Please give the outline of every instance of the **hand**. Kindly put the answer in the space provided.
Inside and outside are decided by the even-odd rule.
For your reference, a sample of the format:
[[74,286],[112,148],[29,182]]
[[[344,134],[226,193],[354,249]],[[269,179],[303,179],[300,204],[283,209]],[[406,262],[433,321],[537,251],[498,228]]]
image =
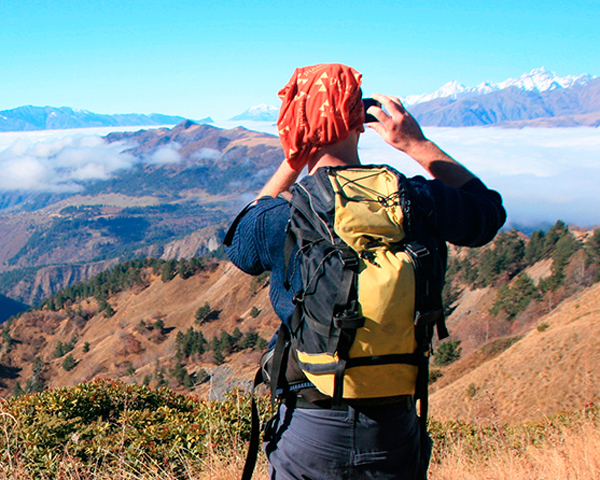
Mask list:
[[389,114],[379,107],[372,106],[366,111],[377,118],[378,122],[372,122],[367,124],[367,126],[376,130],[383,139],[393,147],[410,155],[412,150],[427,141],[419,125],[412,115],[406,110],[398,98],[386,95],[374,94],[372,97],[380,102],[385,108]]
[[371,97],[377,100],[384,106],[388,113],[375,106],[369,107],[368,112],[377,118],[379,122],[371,122],[366,125],[376,130],[385,141],[396,149],[406,153],[427,170],[435,178],[439,179],[448,186],[459,188],[475,177],[472,173],[439,148],[436,144],[426,138],[417,122],[404,107],[398,98],[385,95],[376,94]]

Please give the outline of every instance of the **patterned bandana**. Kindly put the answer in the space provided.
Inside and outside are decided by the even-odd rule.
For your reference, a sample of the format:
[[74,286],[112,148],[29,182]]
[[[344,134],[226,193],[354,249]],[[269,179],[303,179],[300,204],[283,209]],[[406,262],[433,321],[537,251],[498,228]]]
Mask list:
[[282,103],[277,124],[281,143],[290,166],[297,171],[303,168],[317,149],[346,139],[350,131],[362,125],[364,121],[364,112],[361,89],[362,77],[356,70],[341,64],[322,64],[296,69],[289,82],[279,92]]

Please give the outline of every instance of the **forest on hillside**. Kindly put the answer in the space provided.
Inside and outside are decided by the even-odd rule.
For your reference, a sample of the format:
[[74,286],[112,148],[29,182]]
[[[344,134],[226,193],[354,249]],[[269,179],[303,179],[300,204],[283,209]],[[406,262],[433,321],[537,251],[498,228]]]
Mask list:
[[[528,239],[515,229],[499,233],[490,246],[474,249],[460,249],[449,259],[444,296],[446,309],[449,315],[456,302],[460,288],[476,289],[491,286],[498,288],[496,300],[490,312],[494,316],[502,313],[510,320],[527,308],[532,301],[541,302],[547,299],[548,294],[555,293],[564,288],[563,292],[551,301],[555,304],[578,289],[588,286],[600,280],[600,229],[596,229],[582,242],[561,220],[547,231],[535,230]],[[543,259],[552,259],[551,274],[540,279],[537,285],[525,270]],[[580,270],[574,273],[567,268],[577,252],[582,252]]]
[[[204,327],[220,321],[220,310],[206,302],[197,307],[191,327],[171,331],[160,317],[138,322],[136,333],[160,344],[171,335],[175,346],[173,360],[169,365],[157,363],[152,373],[134,382],[135,368],[130,363],[121,380],[128,384],[101,381],[50,391],[43,382],[47,359],[31,358],[33,376],[14,387],[11,400],[4,406],[19,422],[18,427],[5,424],[6,431],[11,433],[6,443],[33,472],[59,472],[64,467],[61,452],[67,451],[81,471],[118,437],[122,425],[128,425],[122,444],[123,464],[106,458],[100,463],[108,468],[138,469],[151,467],[136,460],[138,453],[159,462],[174,448],[181,448],[182,456],[175,462],[168,463],[172,478],[184,478],[191,464],[210,454],[221,458],[231,454],[228,450],[206,450],[206,442],[215,440],[214,434],[228,444],[231,434],[243,449],[248,435],[248,397],[234,393],[224,401],[204,403],[194,397],[178,398],[171,391],[189,392],[211,378],[205,369],[189,369],[201,359],[209,358],[215,367],[231,360],[233,354],[253,349],[264,350],[267,341],[252,331],[222,329],[219,334],[205,336]],[[560,220],[547,231],[537,230],[528,237],[516,230],[502,231],[490,245],[475,249],[458,248],[451,250],[444,293],[445,307],[450,321],[462,295],[469,291],[488,289],[495,296],[487,314],[501,323],[514,324],[526,318],[537,320],[563,300],[600,280],[600,228],[590,232],[571,230]],[[85,325],[93,315],[113,316],[115,296],[129,290],[147,288],[153,277],[166,284],[178,278],[187,279],[214,268],[214,262],[224,258],[222,249],[214,256],[179,260],[137,259],[122,263],[85,281],[62,290],[48,298],[38,307],[20,315],[42,314],[53,316],[67,316],[73,324]],[[557,416],[534,424],[484,427],[460,422],[432,422],[431,429],[440,449],[432,468],[436,473],[447,462],[466,458],[484,464],[491,458],[508,461],[500,455],[510,440],[512,451],[524,456],[539,446],[578,437],[573,425],[591,428],[598,423],[597,411],[590,407],[589,411]],[[77,366],[73,355],[75,347],[85,353],[91,347],[74,335],[55,344],[54,360],[64,372]],[[433,376],[461,356],[460,341],[449,340],[436,346]],[[10,326],[19,319],[15,316],[1,329],[2,351],[7,352],[15,345]],[[508,348],[519,338],[509,337],[492,340],[486,347],[493,354]],[[249,281],[248,295],[255,295],[269,283],[268,275]],[[79,411],[68,406],[74,402],[89,405],[89,427]],[[209,433],[206,429],[214,422],[229,422],[237,426]],[[32,414],[35,405],[41,409],[52,405],[53,411],[46,414]],[[83,299],[91,299],[94,311],[81,307]],[[254,305],[247,317],[257,317],[263,313]],[[44,463],[44,452],[53,452],[52,461]],[[534,269],[541,264],[549,265],[541,274]],[[150,404],[162,413],[145,412]],[[202,429],[188,429],[190,419]],[[192,467],[201,471],[205,465],[201,462]],[[265,415],[268,407],[264,401],[262,410]],[[539,322],[536,327],[541,331],[545,326]],[[76,444],[71,441],[74,435],[80,440]],[[111,401],[105,391],[115,395]]]

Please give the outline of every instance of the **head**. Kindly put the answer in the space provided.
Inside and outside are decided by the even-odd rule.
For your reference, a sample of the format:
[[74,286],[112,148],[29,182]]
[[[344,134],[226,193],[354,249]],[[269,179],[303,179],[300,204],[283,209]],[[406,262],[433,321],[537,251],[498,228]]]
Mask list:
[[278,124],[279,136],[289,163],[296,170],[301,170],[307,163],[311,169],[315,162],[326,153],[345,151],[353,144],[355,152],[359,134],[363,131],[364,111],[362,103],[361,74],[349,67],[339,64],[322,64],[297,69],[287,85],[280,90],[279,95],[282,101]]

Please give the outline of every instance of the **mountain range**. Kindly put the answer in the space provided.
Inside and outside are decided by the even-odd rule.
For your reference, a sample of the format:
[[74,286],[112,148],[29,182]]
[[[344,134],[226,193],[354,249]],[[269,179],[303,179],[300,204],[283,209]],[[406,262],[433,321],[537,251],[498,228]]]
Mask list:
[[[17,383],[28,392],[71,385],[101,377],[157,387],[167,385],[181,392],[192,390],[206,398],[218,398],[236,386],[249,390],[265,344],[242,342],[242,338],[269,339],[280,323],[269,304],[268,277],[250,277],[226,261],[201,257],[191,269],[191,261],[138,260],[121,264],[84,284],[57,293],[40,307],[32,309],[0,327],[0,395],[5,398],[16,391]],[[530,237],[521,253],[510,256],[508,269],[494,275],[488,285],[481,283],[490,272],[483,265],[485,258],[492,258],[509,245],[516,246],[526,237],[514,231],[501,234],[492,245],[479,250],[451,249],[449,283],[453,292],[445,296],[449,329],[457,354],[450,363],[442,363],[442,344],[436,344],[431,371],[431,411],[433,418],[499,425],[528,421],[567,409],[582,409],[598,400],[600,311],[598,235],[588,231],[563,232],[562,240],[556,240],[556,230],[536,239],[552,249],[544,254]],[[493,314],[493,307],[509,289],[517,294],[505,305],[514,307],[525,298],[520,287],[524,277],[549,290],[542,294],[540,290],[517,314],[502,310]],[[565,257],[565,237],[575,241],[578,249]],[[513,269],[534,254],[538,255],[516,276]],[[549,286],[559,269],[563,278],[562,285]],[[463,268],[468,264],[476,270]]]
[[[545,127],[600,126],[600,79],[587,74],[576,76],[560,77],[542,67],[525,74],[517,79],[511,78],[499,83],[484,82],[474,87],[467,87],[453,80],[431,94],[412,95],[401,98],[412,114],[424,126],[456,127],[485,126],[490,125],[521,128],[526,126]],[[232,119],[248,120],[277,121],[278,108],[260,105],[252,108]]]
[[542,92],[560,89],[570,88],[576,85],[584,85],[595,78],[588,74],[584,74],[577,76],[558,77],[554,72],[549,72],[543,67],[522,75],[517,79],[510,78],[500,83],[488,82],[484,82],[474,87],[468,87],[456,81],[451,81],[446,84],[431,94],[411,95],[401,98],[402,101],[405,106],[411,106],[441,98],[459,99],[468,97],[485,95],[496,91],[503,90],[513,87],[523,91]]
[[[587,74],[561,77],[542,67],[525,74],[516,79],[510,78],[501,82],[483,82],[471,88],[456,81],[450,81],[434,92],[400,97],[404,104],[423,126],[460,127],[491,125],[509,127],[545,127],[600,126],[600,79]],[[52,107],[22,106],[15,109],[0,111],[0,131],[20,131],[95,127],[175,125],[183,121],[185,117],[157,114],[99,114],[83,110],[77,110],[67,107],[56,108]],[[280,108],[264,104],[251,107],[229,121],[247,121],[276,122]],[[213,123],[212,117],[206,117],[194,123]]]
[[[183,117],[158,114],[154,113],[149,115],[139,114],[99,114],[84,110],[78,110],[67,107],[56,108],[48,106],[42,107],[28,105],[8,110],[0,111],[0,132],[63,129],[98,127],[129,126],[144,126],[175,125],[186,119]],[[212,119],[207,117],[195,123],[212,123]]]
[[[78,191],[59,193],[11,191],[0,192],[0,230],[8,233],[0,238],[0,293],[28,305],[33,305],[60,289],[99,273],[120,261],[144,256],[167,259],[204,255],[218,248],[225,229],[235,214],[252,198],[284,158],[277,137],[240,128],[226,130],[185,120],[175,127],[113,133],[105,137],[104,143],[118,146],[122,156],[135,159],[129,168],[123,168],[107,179],[80,181]],[[158,163],[152,160],[162,155],[168,157],[168,161]]]

